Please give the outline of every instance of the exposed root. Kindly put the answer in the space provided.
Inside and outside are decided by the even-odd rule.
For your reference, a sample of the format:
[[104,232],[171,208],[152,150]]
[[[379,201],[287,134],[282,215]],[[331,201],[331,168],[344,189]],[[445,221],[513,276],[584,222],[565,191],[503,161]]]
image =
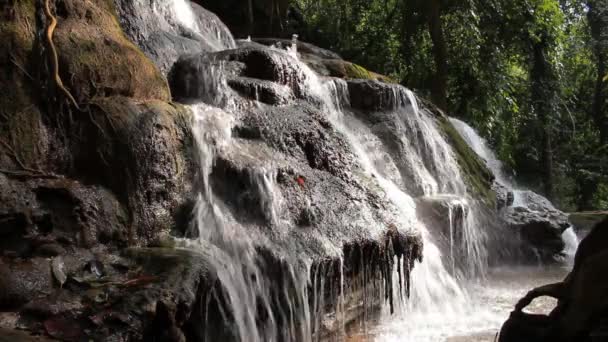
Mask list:
[[22,178],[60,178],[62,177],[51,173],[45,172],[39,169],[34,169],[26,166],[25,164],[18,155],[12,146],[5,141],[0,138],[0,146],[2,146],[7,153],[8,156],[12,158],[20,169],[21,170],[14,170],[0,169],[0,173],[10,176]]
[[46,17],[49,22],[46,32],[46,37],[49,48],[51,52],[51,56],[52,72],[54,80],[56,85],[79,111],[81,110],[75,99],[72,95],[66,88],[63,83],[59,75],[59,65],[57,51],[55,46],[53,42],[53,34],[55,29],[57,25],[57,19],[51,12],[49,4],[50,0],[45,0],[44,12]]

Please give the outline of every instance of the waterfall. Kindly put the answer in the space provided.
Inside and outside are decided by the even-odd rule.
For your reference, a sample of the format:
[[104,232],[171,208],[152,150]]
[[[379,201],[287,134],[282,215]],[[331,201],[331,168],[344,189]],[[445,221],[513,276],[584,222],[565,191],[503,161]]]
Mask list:
[[579,240],[577,235],[572,226],[571,226],[562,233],[562,240],[564,241],[565,245],[564,253],[567,259],[572,262],[574,261],[574,257],[576,253],[579,244]]
[[[200,103],[190,106],[195,115],[193,125],[194,136],[199,150],[200,173],[202,180],[202,184],[194,212],[195,218],[189,235],[195,238],[182,241],[184,247],[202,250],[208,256],[208,260],[217,274],[220,288],[214,290],[215,300],[224,321],[234,323],[230,338],[241,341],[311,341],[310,313],[307,290],[307,277],[293,269],[300,264],[295,261],[278,264],[279,268],[270,273],[260,265],[270,262],[259,254],[259,247],[267,245],[264,236],[243,227],[223,203],[217,200],[211,187],[210,175],[213,171],[214,161],[219,151],[230,149],[233,119],[232,115],[219,108]],[[271,222],[277,223],[281,208],[280,195],[276,190],[272,180],[277,178],[267,169],[254,170],[252,179],[259,187],[263,209]],[[216,340],[218,336],[205,336],[210,340]],[[288,303],[283,307],[277,307],[277,303]],[[222,330],[217,327],[210,327],[210,331],[215,329]]]
[[487,166],[495,176],[496,180],[507,187],[507,188],[514,189],[515,187],[511,180],[504,172],[504,165],[496,156],[492,149],[488,145],[487,141],[480,137],[478,133],[474,129],[464,122],[455,118],[450,118],[450,121],[474,152],[483,160],[484,160]]
[[[547,199],[529,190],[518,188],[512,180],[505,174],[503,164],[487,144],[487,143],[474,129],[464,122],[454,118],[450,118],[451,122],[472,149],[485,161],[487,166],[495,176],[496,181],[505,187],[513,193],[513,200],[512,207],[522,207],[531,211],[548,210],[556,210],[553,204]],[[564,242],[565,246],[563,253],[568,261],[573,261],[574,256],[578,247],[578,239],[573,227],[571,226],[563,232],[561,237]],[[535,200],[530,200],[532,196]]]
[[[461,285],[466,280],[461,272],[450,273],[443,260],[456,264],[456,260],[445,256],[445,252],[437,246],[432,233],[416,216],[416,203],[412,197],[398,186],[400,176],[396,173],[387,171],[378,167],[377,157],[389,155],[380,143],[372,144],[373,148],[366,148],[373,134],[352,115],[348,113],[347,88],[343,80],[322,80],[305,65],[300,64],[306,74],[307,86],[316,97],[320,99],[334,128],[345,136],[356,154],[363,169],[376,180],[388,198],[399,211],[400,223],[415,227],[421,232],[424,244],[423,261],[414,266],[411,277],[412,286],[410,299],[405,303],[400,303],[402,309],[398,314],[400,324],[407,326],[408,332],[415,336],[415,331],[429,325],[429,321],[433,321],[462,316],[473,310],[469,304],[468,295]],[[395,90],[395,108],[408,132],[402,137],[410,153],[412,162],[417,166],[418,181],[424,182],[424,195],[441,197],[441,192],[450,192],[458,196],[451,206],[467,207],[461,223],[463,232],[462,245],[448,247],[464,250],[465,268],[474,273],[483,273],[485,266],[484,234],[475,216],[474,206],[468,206],[466,187],[450,146],[439,132],[436,124],[428,112],[420,110],[414,94],[405,88],[398,86]],[[455,220],[451,221],[450,230],[455,229]],[[442,330],[436,325],[433,329]]]
[[165,22],[170,26],[176,27],[181,35],[206,43],[204,44],[213,51],[218,51],[235,48],[236,44],[232,35],[228,29],[215,15],[199,6],[193,7],[189,0],[154,0],[151,2],[157,17],[158,21]]
[[[348,142],[366,179],[373,183],[393,206],[395,225],[420,232],[424,245],[422,262],[416,264],[411,273],[410,299],[396,302],[396,316],[413,337],[432,323],[441,335],[453,327],[442,321],[454,317],[465,317],[476,309],[469,305],[469,296],[464,285],[485,272],[485,235],[478,221],[478,204],[469,194],[451,147],[441,132],[434,115],[419,105],[414,93],[400,86],[392,86],[390,95],[391,109],[403,134],[399,138],[405,150],[404,161],[398,162],[375,132],[350,110],[350,95],[345,80],[322,78],[297,59],[295,42],[289,51],[277,51],[302,71],[304,83],[295,86],[312,103],[320,107],[334,130]],[[239,150],[238,144],[231,134],[238,109],[233,100],[237,95],[227,87],[221,63],[208,63],[207,69],[198,71],[206,75],[198,98],[205,102],[190,105],[195,117],[192,126],[199,153],[201,185],[188,241],[181,241],[184,246],[205,251],[218,276],[219,288],[214,291],[216,305],[223,320],[233,322],[235,326],[227,328],[234,340],[269,341],[286,340],[309,341],[317,339],[325,306],[326,286],[323,267],[312,267],[311,261],[282,256],[279,270],[266,267],[259,250],[272,244],[264,234],[251,227],[244,227],[226,205],[214,194],[212,176],[217,156]],[[275,165],[259,165],[249,170],[250,180],[255,186],[265,216],[270,225],[281,226],[282,194],[274,182],[276,169]],[[417,200],[424,197],[447,201],[449,208],[449,223],[448,244],[441,244],[439,236],[445,234],[434,227],[428,227],[419,217]],[[174,0],[178,21],[190,30],[207,35],[184,0]],[[335,315],[344,314],[344,287],[343,260],[340,256],[339,297]],[[286,84],[298,81],[289,79]],[[405,164],[409,170],[401,170]],[[410,173],[413,178],[403,176]]]

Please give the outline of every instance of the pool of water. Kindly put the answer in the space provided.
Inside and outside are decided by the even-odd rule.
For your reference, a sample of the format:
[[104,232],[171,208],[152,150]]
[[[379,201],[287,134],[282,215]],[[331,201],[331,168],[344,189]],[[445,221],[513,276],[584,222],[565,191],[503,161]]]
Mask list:
[[[346,341],[351,342],[391,342],[395,341],[430,342],[478,342],[493,341],[502,324],[508,317],[515,303],[531,289],[538,286],[563,280],[568,272],[569,266],[557,266],[527,267],[520,266],[495,268],[490,270],[486,280],[466,285],[468,291],[469,305],[458,312],[433,312],[420,315],[413,313],[398,313],[391,315],[386,312],[379,313],[372,321],[356,323],[348,329]],[[557,303],[554,299],[543,297],[534,301],[525,311],[532,313],[549,313]]]

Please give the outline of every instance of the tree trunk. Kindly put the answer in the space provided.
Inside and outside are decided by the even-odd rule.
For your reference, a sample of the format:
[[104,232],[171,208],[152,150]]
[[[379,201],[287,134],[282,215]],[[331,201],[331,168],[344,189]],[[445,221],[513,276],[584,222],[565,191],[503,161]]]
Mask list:
[[254,15],[253,4],[253,0],[248,0],[248,33],[249,35],[253,35],[254,34],[253,29],[254,31]]
[[533,54],[531,75],[532,89],[532,101],[537,120],[540,136],[540,162],[541,174],[545,196],[550,200],[554,200],[554,189],[552,137],[552,121],[556,114],[556,110],[558,94],[557,83],[553,66],[547,58],[547,52],[549,45],[544,38],[541,41],[533,43]]
[[424,6],[425,6],[426,17],[431,38],[433,45],[433,51],[435,66],[435,73],[432,84],[432,98],[435,104],[436,105],[443,110],[447,110],[447,77],[448,73],[447,54],[447,47],[442,29],[441,10],[440,0],[428,0]]
[[588,19],[593,40],[593,48],[596,59],[597,76],[595,90],[593,108],[593,119],[600,133],[600,144],[608,144],[608,113],[606,103],[608,96],[608,82],[603,79],[607,75],[608,49],[608,0],[589,0],[588,5],[589,9],[588,14]]

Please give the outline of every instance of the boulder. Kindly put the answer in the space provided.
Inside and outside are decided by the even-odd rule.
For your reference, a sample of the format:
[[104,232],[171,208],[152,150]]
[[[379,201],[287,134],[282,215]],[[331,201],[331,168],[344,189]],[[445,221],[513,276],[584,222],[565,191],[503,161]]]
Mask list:
[[190,127],[192,113],[184,106],[157,101],[138,103],[129,98],[116,97],[95,100],[95,108],[91,113],[95,124],[88,123],[85,128],[86,139],[72,149],[76,163],[75,173],[87,181],[102,185],[112,190],[130,212],[130,225],[135,228],[131,233],[132,242],[138,245],[146,245],[156,240],[164,238],[186,223],[180,213],[183,206],[187,207],[194,197],[193,187],[198,160],[194,147],[195,142]]
[[283,105],[288,103],[294,98],[292,90],[289,87],[269,81],[265,81],[246,77],[238,77],[228,80],[228,85],[242,96],[253,100],[272,105]]
[[180,56],[190,54],[218,51],[236,47],[229,29],[214,14],[195,3],[188,1],[179,1],[161,0],[152,2],[141,0],[115,0],[120,19],[120,24],[128,38],[140,47],[143,51],[160,69],[163,74],[167,75]]
[[544,260],[551,260],[563,251],[565,244],[562,238],[562,233],[571,226],[568,220],[567,214],[558,210],[545,198],[530,191],[516,191],[514,205],[505,210],[503,215],[506,223],[510,228],[520,235],[523,240],[531,250],[527,252],[533,256],[537,256]]
[[433,196],[427,196],[416,198],[416,204],[417,216],[433,231],[433,235],[439,243],[443,244],[447,249],[453,243],[457,243],[462,240],[463,234],[463,226],[466,221],[468,213],[470,209],[466,199],[455,195],[437,195]]
[[350,80],[348,83],[348,90],[350,94],[350,103],[353,108],[365,111],[389,111],[410,105],[410,101],[403,87],[398,85],[390,84],[372,80]]
[[[298,40],[296,43],[298,53],[310,55],[315,56],[322,59],[327,59],[338,60],[342,59],[339,54],[332,51],[321,48],[309,43],[302,41]],[[292,40],[288,39],[272,38],[255,38],[253,41],[267,46],[273,46],[285,48],[292,45]]]
[[[313,71],[322,76],[346,79],[354,79],[375,80],[390,83],[397,83],[389,77],[370,71],[359,65],[344,60],[337,54],[333,52],[299,40],[297,42],[297,52],[298,58],[309,66]],[[292,46],[292,41],[287,39],[269,38],[256,38],[252,41],[248,40],[238,40],[237,42],[240,47],[251,47],[270,46],[281,49],[285,49]]]
[[[176,63],[169,76],[169,81],[176,97],[180,99],[198,99],[221,106],[226,104],[225,95],[226,82],[246,97],[251,97],[252,86],[263,90],[264,98],[269,102],[283,103],[289,99],[289,92],[293,92],[295,97],[303,99],[311,97],[305,85],[307,74],[294,60],[287,52],[265,48],[241,48],[214,53],[183,57]],[[270,82],[279,85],[274,87]]]
[[[603,220],[582,240],[576,253],[571,272],[563,281],[538,287],[527,293],[516,305],[508,320],[504,324],[501,330],[499,342],[524,341],[600,341],[605,338],[608,303],[604,295],[608,289],[608,279],[606,275],[608,268],[606,261],[608,254],[608,220]],[[529,315],[522,311],[535,299],[542,296],[548,296],[558,300],[557,306],[549,313],[538,315]]]
[[58,52],[61,76],[66,86],[72,93],[78,103],[88,103],[89,98],[118,95],[131,97],[139,100],[154,99],[170,101],[170,93],[166,81],[152,61],[145,57],[137,47],[125,37],[118,23],[114,6],[111,1],[91,1],[84,3],[73,0],[62,0],[57,2],[56,7],[61,23],[55,31],[54,42]]

